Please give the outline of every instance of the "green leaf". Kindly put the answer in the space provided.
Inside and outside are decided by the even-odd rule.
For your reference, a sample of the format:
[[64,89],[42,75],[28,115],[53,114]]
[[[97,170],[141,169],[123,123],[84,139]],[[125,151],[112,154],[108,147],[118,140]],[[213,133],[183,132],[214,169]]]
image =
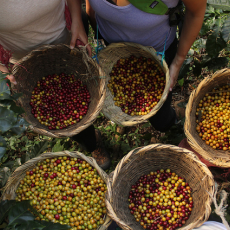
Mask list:
[[112,129],[112,133],[113,131],[115,134],[116,130],[116,124],[113,124],[112,127],[111,131]]
[[203,57],[202,63],[202,67],[207,66],[204,64],[212,59],[210,56],[206,55],[205,55]]
[[220,35],[216,33],[212,33],[214,34],[209,35],[207,39],[206,48],[206,50],[209,56],[213,58],[218,56],[220,51],[224,49],[227,45],[227,44],[223,38],[222,37],[220,33]]
[[146,134],[141,137],[145,140],[151,140],[152,136],[151,133],[144,133]]
[[6,152],[6,147],[0,147],[0,159],[3,157]]
[[201,74],[202,68],[202,64],[196,60],[194,61],[194,65],[195,67],[193,69],[193,73],[195,76],[199,76]]
[[15,99],[13,100],[16,100],[24,94],[22,93],[16,93],[11,96]]
[[200,53],[201,49],[204,49],[206,46],[207,39],[205,39],[201,38],[197,40],[193,43],[192,48],[198,53]]
[[0,137],[0,160],[2,158],[6,151],[6,143],[5,139],[1,136]]
[[223,21],[221,17],[217,18],[213,29],[215,32],[215,33],[219,33],[220,32],[223,25]]
[[45,230],[51,230],[49,229],[56,230],[66,230],[71,228],[70,226],[66,225],[62,225],[58,223],[47,222],[45,221],[40,221],[41,224],[45,226],[46,227],[42,229]]
[[61,139],[58,139],[55,145],[53,146],[52,151],[53,152],[57,152],[65,150],[64,149],[64,145],[61,144]]
[[230,9],[230,5],[229,0],[225,1],[227,0],[207,0],[207,3],[211,5],[213,7],[217,9],[220,9],[229,11]]
[[43,153],[47,148],[49,142],[47,141],[42,141],[44,142],[40,142],[34,146],[35,147],[31,150],[31,154],[32,156],[31,158],[38,156],[39,155]]
[[183,64],[181,68],[179,73],[178,80],[183,79],[184,79],[184,78],[190,70],[189,71],[190,65],[191,64]]
[[131,150],[130,146],[128,146],[130,145],[123,142],[121,144],[121,150],[125,153]]
[[72,148],[69,149],[70,152],[74,151],[75,149],[76,151],[76,146],[74,145],[73,144]]
[[14,98],[12,96],[5,92],[1,92],[3,93],[0,93],[0,100],[14,100]]
[[4,167],[7,167],[11,169],[14,167],[15,163],[15,161],[9,161],[5,163],[4,162]]
[[150,122],[146,122],[143,126],[142,124],[142,128],[146,128],[151,127],[151,123]]
[[11,100],[1,100],[0,103],[0,105],[4,106],[8,106],[12,104],[13,101]]
[[230,39],[230,31],[229,33],[230,29],[230,16],[228,16],[224,22],[222,29],[222,34],[223,38],[227,43]]
[[11,103],[10,109],[19,115],[23,114],[24,112],[25,114],[25,110],[21,107],[17,106],[15,102],[13,100]]
[[0,107],[0,130],[3,132],[5,132],[9,130],[15,123],[17,119],[14,114],[13,111],[10,110],[4,107]]
[[200,35],[202,36],[206,35],[207,32],[210,31],[210,27],[206,24],[208,23],[203,23],[202,27],[200,31]]
[[0,80],[5,79],[7,77],[8,73],[4,73],[0,71]]
[[22,134],[26,129],[26,128],[28,125],[28,124],[25,119],[21,118],[18,118],[17,122],[12,126],[11,131],[14,133],[18,135]]
[[3,93],[7,93],[8,95],[12,94],[10,92],[10,89],[8,85],[7,86],[8,80],[0,80],[0,95]]
[[213,6],[209,4],[208,4],[206,8],[206,12],[210,14],[215,13],[215,10]]
[[212,18],[208,18],[210,19],[206,21],[207,26],[211,29],[213,29],[213,28],[215,25],[216,20],[215,17],[210,17]]
[[112,127],[108,126],[104,129],[107,131],[111,130],[111,128]]
[[206,63],[205,64],[207,67],[208,65],[209,70],[217,70],[221,68],[226,66],[228,63],[228,59],[225,57],[217,57],[212,59]]
[[[189,57],[190,56],[193,56],[194,54],[194,50],[192,49],[191,48],[188,52]],[[194,59],[193,58],[190,58],[186,59],[186,64],[192,63],[190,62]]]
[[182,87],[184,83],[184,78],[183,78],[179,80],[178,79],[178,84]]
[[44,229],[45,226],[43,225],[38,221],[32,221],[20,220],[15,227],[16,230],[24,230],[26,229],[31,230],[33,229],[40,230]]
[[10,209],[8,219],[9,217],[9,225],[14,226],[21,221],[33,221],[35,218],[33,214],[29,211],[28,210],[28,209],[32,209],[32,206],[30,205],[30,201],[22,201],[24,202],[19,202],[16,204]]
[[[27,152],[26,153],[22,155],[21,160],[22,165],[23,164],[32,158],[31,154]],[[22,151],[22,150],[21,149],[21,151]]]
[[5,201],[1,201],[0,204],[0,224],[2,223],[5,218],[8,214],[9,210],[16,204],[16,201],[14,200],[3,200]]

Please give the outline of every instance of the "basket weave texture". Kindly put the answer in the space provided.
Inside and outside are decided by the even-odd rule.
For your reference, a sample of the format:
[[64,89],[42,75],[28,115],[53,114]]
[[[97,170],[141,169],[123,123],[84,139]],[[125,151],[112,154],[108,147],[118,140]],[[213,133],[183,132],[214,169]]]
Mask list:
[[[169,73],[168,67],[165,61],[163,61],[163,67],[157,55],[155,50],[151,47],[142,46],[142,45],[134,43],[112,43],[107,47],[100,52],[98,57],[99,59],[99,64],[105,72],[106,78],[106,96],[104,104],[102,111],[106,117],[114,122],[119,125],[128,126],[132,126],[143,122],[151,117],[156,114],[161,107],[164,103],[167,98],[168,93],[170,84]],[[157,104],[151,111],[151,112],[146,115],[136,116],[131,116],[123,112],[119,106],[115,106],[113,98],[114,98],[110,90],[107,86],[108,82],[110,79],[110,73],[113,67],[119,59],[124,58],[129,58],[132,54],[136,57],[143,57],[150,58],[156,62],[160,66],[164,72],[166,76],[166,83],[164,91],[162,96],[160,100]]]
[[[108,176],[97,164],[95,159],[91,157],[88,157],[81,153],[77,151],[70,152],[68,151],[64,151],[62,152],[53,152],[45,153],[39,156],[28,161],[21,166],[16,169],[8,180],[6,185],[4,188],[3,193],[1,199],[4,200],[14,200],[16,197],[16,191],[18,186],[20,182],[25,176],[27,171],[31,170],[35,167],[36,167],[37,163],[45,160],[49,158],[53,158],[57,157],[66,156],[76,158],[80,158],[88,163],[97,170],[98,173],[104,182],[106,183]],[[100,226],[99,226],[98,230],[106,230],[111,223],[111,219],[106,215],[104,220],[105,220],[104,224]]]
[[192,195],[194,204],[194,206],[191,214],[185,225],[180,229],[189,230],[199,226],[208,219],[211,211],[211,199],[207,191],[213,196],[214,190],[214,182],[213,177],[207,166],[202,163],[191,151],[172,145],[154,144],[141,148],[137,148],[128,153],[119,163],[114,171],[109,176],[109,180],[107,184],[108,189],[106,193],[106,201],[107,213],[122,229],[129,230],[138,230],[142,229],[141,225],[136,221],[134,217],[130,212],[128,198],[131,187],[142,176],[159,169],[169,169],[185,179],[189,184],[193,191]]
[[[31,52],[14,65],[12,72],[16,79],[18,84],[16,85],[14,90],[17,92],[23,93],[23,97],[19,98],[19,103],[25,110],[24,118],[31,124],[30,127],[34,132],[44,135],[57,138],[72,136],[77,134],[82,131],[93,123],[102,108],[106,94],[105,91],[105,77],[104,73],[97,63],[89,57],[84,49],[74,48],[72,51],[67,45],[61,44],[59,45],[49,45],[43,46]],[[31,107],[29,104],[33,90],[37,82],[43,77],[53,74],[62,74],[60,73],[70,74],[74,74],[75,78],[80,80],[86,85],[91,97],[91,101],[89,105],[88,111],[81,121],[62,130],[49,130],[46,126],[41,124],[31,113]]]
[[190,96],[188,103],[186,107],[186,116],[184,128],[186,136],[187,136],[188,142],[192,148],[196,151],[205,159],[215,165],[221,167],[230,167],[230,150],[226,151],[220,150],[215,150],[210,146],[205,143],[201,138],[196,130],[196,118],[195,113],[200,100],[204,97],[206,93],[211,92],[213,88],[228,84],[230,84],[230,69],[225,69],[218,71],[214,74],[204,79],[192,93]]

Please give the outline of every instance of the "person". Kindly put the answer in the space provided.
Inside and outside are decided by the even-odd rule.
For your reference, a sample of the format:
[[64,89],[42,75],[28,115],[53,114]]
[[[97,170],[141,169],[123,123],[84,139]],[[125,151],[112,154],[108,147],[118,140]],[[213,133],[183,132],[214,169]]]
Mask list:
[[[71,36],[66,27],[66,23],[64,14],[66,1],[64,0],[54,0],[44,1],[46,0],[32,1],[26,0],[14,1],[2,0],[0,10],[0,45],[6,50],[10,51],[13,54],[9,62],[14,63],[31,51],[42,45],[49,44],[57,44],[64,43],[69,44],[72,49],[75,45],[81,42],[85,44],[90,57],[92,53],[90,45],[88,45],[88,38],[82,21],[81,0],[67,0],[67,4],[70,12],[72,21],[71,28]],[[94,129],[94,125],[92,125],[77,135],[71,138],[77,141],[87,150],[91,152],[93,157],[94,157],[101,167],[106,168],[110,165],[110,160],[101,143],[100,131]],[[0,72],[9,73],[8,69],[4,64],[0,62]],[[12,83],[17,84],[17,80],[10,73],[8,77]]]
[[[207,0],[182,0],[185,6],[186,11],[185,12],[184,21],[180,36],[179,43],[177,41],[176,34],[177,26],[170,26],[169,20],[170,16],[166,14],[162,15],[147,13],[131,4],[137,1],[119,0],[86,0],[86,12],[89,16],[90,22],[95,31],[97,26],[99,33],[104,40],[106,44],[121,42],[131,42],[138,43],[145,46],[152,46],[156,51],[161,52],[165,49],[165,59],[169,67],[170,81],[170,90],[167,99],[159,111],[152,117],[149,120],[153,127],[160,132],[166,132],[171,126],[177,122],[177,119],[175,111],[171,106],[172,96],[172,90],[176,83],[180,69],[191,46],[195,40],[201,28],[206,8],[206,4]],[[162,0],[162,2],[166,4],[169,9],[176,7],[179,1],[180,0]]]
[[[53,44],[66,43],[70,41],[70,47],[73,48],[77,42],[78,39],[88,45],[88,39],[85,31],[81,17],[81,0],[67,0],[72,19],[71,34],[71,40],[67,29],[64,16],[65,4],[65,0],[37,1],[31,1],[25,0],[13,2],[5,0],[1,1],[0,15],[0,43],[4,49],[10,50],[12,54],[11,62],[14,63],[32,50],[44,44]],[[5,66],[1,65],[0,68],[1,71],[8,72],[8,70]],[[13,76],[8,77],[14,84],[16,82]],[[87,47],[90,56],[91,54],[91,49],[89,45]]]

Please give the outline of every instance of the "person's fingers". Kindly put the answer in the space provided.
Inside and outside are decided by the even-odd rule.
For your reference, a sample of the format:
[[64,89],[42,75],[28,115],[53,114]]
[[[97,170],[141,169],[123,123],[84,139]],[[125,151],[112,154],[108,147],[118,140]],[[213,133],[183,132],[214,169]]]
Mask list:
[[169,91],[173,91],[172,90],[175,84],[175,82],[173,78],[170,79],[170,84]]
[[88,53],[91,58],[92,55],[92,49],[90,45],[88,43],[86,46]]
[[12,75],[8,75],[7,77],[10,81],[12,83],[16,85],[17,83],[14,76]]
[[77,39],[77,37],[73,35],[72,35],[70,43],[70,49],[73,49],[75,46]]
[[[88,52],[89,56],[92,56],[92,50],[89,44],[87,42],[86,47],[86,48]],[[77,39],[77,43],[76,41],[77,46],[82,45],[80,46],[85,46],[85,45],[81,40]]]
[[169,91],[172,91],[176,83],[178,76],[180,68],[172,64],[171,65],[169,69],[170,83]]

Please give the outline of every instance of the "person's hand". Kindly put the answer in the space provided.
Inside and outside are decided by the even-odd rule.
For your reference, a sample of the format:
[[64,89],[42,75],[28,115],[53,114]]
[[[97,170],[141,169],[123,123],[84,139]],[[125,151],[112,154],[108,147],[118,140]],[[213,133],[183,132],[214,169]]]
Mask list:
[[71,32],[72,36],[71,37],[70,47],[72,50],[75,46],[75,45],[79,46],[80,45],[88,45],[86,46],[89,56],[93,55],[92,54],[92,51],[90,45],[88,43],[88,38],[85,32],[84,26],[82,24],[74,25],[74,23],[72,23],[71,28]]
[[9,82],[13,83],[15,86],[17,83],[14,76],[11,74],[12,75],[8,75],[7,78],[11,81]]
[[7,77],[10,81],[12,83],[16,85],[17,83],[14,76],[11,74],[10,74],[8,69],[5,65],[0,63],[0,72],[5,73],[3,74],[8,74],[9,73],[9,75],[7,75],[6,79]]
[[178,76],[180,71],[180,69],[184,61],[184,57],[180,57],[180,56],[176,54],[175,58],[173,60],[172,64],[171,64],[169,69],[170,81],[170,86],[169,91],[173,91],[172,90],[175,85],[177,81]]

